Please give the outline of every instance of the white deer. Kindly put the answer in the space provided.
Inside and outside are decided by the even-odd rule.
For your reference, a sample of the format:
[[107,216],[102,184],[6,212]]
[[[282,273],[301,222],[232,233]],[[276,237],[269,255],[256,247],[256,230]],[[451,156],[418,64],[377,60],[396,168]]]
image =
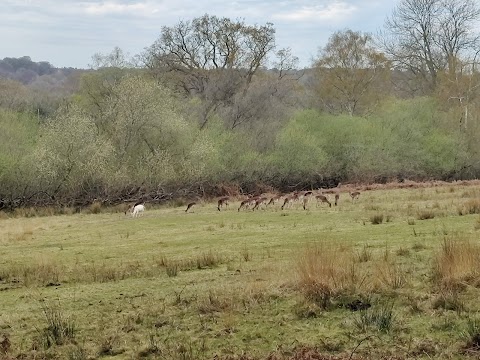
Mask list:
[[139,215],[145,211],[145,207],[144,204],[136,204],[131,208],[132,216],[132,217],[136,217],[141,216]]

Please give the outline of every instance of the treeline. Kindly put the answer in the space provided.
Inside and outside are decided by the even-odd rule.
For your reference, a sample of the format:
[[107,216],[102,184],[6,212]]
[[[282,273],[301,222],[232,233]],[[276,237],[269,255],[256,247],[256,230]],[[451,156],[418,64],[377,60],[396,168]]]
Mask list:
[[[262,191],[267,189],[290,190],[333,186],[340,182],[374,182],[437,179],[447,180],[476,178],[480,173],[480,145],[475,135],[480,128],[478,96],[480,77],[467,45],[455,54],[436,52],[434,72],[420,73],[390,51],[380,51],[378,38],[350,30],[335,33],[319,54],[311,69],[297,70],[297,60],[289,49],[276,49],[273,24],[253,26],[237,21],[207,15],[162,29],[160,38],[142,54],[129,59],[118,47],[109,54],[94,54],[91,71],[69,74],[55,91],[29,87],[10,80],[0,80],[0,208],[36,205],[83,206],[95,200],[110,204],[141,198],[158,202],[175,197],[213,196],[227,193]],[[402,24],[400,15],[408,11],[423,19],[425,9],[403,0],[393,13],[389,24]],[[443,23],[434,26],[446,26],[448,17],[444,6],[448,1],[428,0],[441,5]],[[458,34],[474,35],[470,27]],[[429,45],[442,43],[437,39]]]
[[76,69],[70,68],[66,68],[60,69],[56,68],[48,62],[44,61],[38,62],[33,62],[29,56],[24,56],[20,58],[11,58],[7,57],[3,59],[0,59],[0,77],[15,80],[23,84],[30,84],[36,80],[39,77],[47,75],[59,74],[66,76],[76,71]]

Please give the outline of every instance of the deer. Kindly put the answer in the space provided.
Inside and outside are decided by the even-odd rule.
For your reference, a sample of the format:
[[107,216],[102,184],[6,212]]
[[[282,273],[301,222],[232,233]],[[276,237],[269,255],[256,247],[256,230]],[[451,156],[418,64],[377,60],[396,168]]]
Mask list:
[[192,202],[188,204],[186,209],[185,212],[186,214],[195,204],[196,206],[196,202]]
[[267,205],[267,202],[268,198],[266,197],[260,197],[255,200],[255,204],[252,210],[259,209],[259,205],[260,207],[263,203],[263,205]]
[[144,204],[138,204],[133,207],[132,216],[132,217],[136,217],[141,216],[139,215],[145,211],[145,207]]
[[272,197],[271,196],[269,203],[268,201],[267,206],[271,205],[275,205],[275,202],[279,201],[282,197],[282,195],[277,195]]
[[254,197],[250,197],[245,200],[244,200],[241,202],[239,207],[238,210],[239,211],[243,208],[247,209],[251,206],[255,204],[256,200],[260,197],[256,196],[252,196]]
[[313,196],[313,192],[311,191],[307,191],[301,195],[303,205],[303,209],[306,210],[306,205],[307,205],[309,201],[311,196]]
[[320,203],[324,203],[324,202],[328,204],[329,206],[330,207],[331,207],[331,203],[326,196],[322,194],[319,194],[315,196],[315,198],[317,201],[317,208],[318,206],[319,201]]
[[217,207],[218,211],[221,211],[221,207],[227,207],[229,206],[229,202],[230,198],[227,196],[223,197],[222,196],[219,200],[218,198]]
[[339,193],[335,193],[335,206],[337,206],[340,196],[340,195]]
[[132,205],[128,207],[125,211],[125,216],[127,213],[128,212],[133,213],[134,210],[136,206],[140,205],[144,205],[144,202],[142,201],[138,201],[136,202]]
[[291,194],[293,195],[286,196],[284,200],[283,205],[281,207],[282,210],[288,205],[294,204],[292,203],[297,200],[299,196],[297,195],[299,194]]
[[350,195],[352,199],[352,202],[357,199],[359,198],[360,194],[360,192],[358,191],[354,191],[356,192],[350,192]]

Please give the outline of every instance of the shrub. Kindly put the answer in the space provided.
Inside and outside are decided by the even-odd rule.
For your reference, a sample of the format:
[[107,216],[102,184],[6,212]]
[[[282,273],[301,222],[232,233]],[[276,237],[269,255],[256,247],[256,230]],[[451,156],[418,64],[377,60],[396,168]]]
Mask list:
[[382,214],[376,214],[370,217],[370,219],[371,223],[375,225],[376,224],[382,224],[384,219],[384,215]]
[[102,210],[102,204],[100,202],[94,201],[88,208],[88,213],[95,214],[99,214]]

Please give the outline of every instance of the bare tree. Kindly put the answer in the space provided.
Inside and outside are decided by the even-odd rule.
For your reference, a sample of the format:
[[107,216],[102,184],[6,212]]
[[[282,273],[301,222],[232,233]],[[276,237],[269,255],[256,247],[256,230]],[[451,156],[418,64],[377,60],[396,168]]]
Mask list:
[[[436,95],[444,106],[451,110],[456,108],[459,118],[459,124],[462,130],[467,130],[470,118],[472,117],[469,110],[471,106],[477,102],[480,94],[480,73],[478,70],[479,63],[478,58],[478,53],[471,58],[459,60],[454,58],[451,62],[454,66],[453,72],[442,73],[439,77],[439,83],[436,90]],[[474,113],[474,118],[477,116]]]
[[128,53],[123,52],[123,50],[116,45],[113,50],[109,54],[95,53],[92,57],[92,63],[88,65],[92,69],[97,70],[103,68],[111,67],[118,68],[127,68],[134,67],[134,61]]
[[273,64],[274,70],[278,73],[278,77],[281,79],[285,77],[295,75],[298,79],[296,70],[298,66],[299,60],[296,56],[292,54],[291,48],[284,48],[277,51],[275,55],[276,55],[276,59]]
[[432,92],[437,85],[438,73],[443,70],[454,72],[456,67],[455,62],[478,45],[478,34],[474,31],[474,27],[480,16],[480,8],[474,0],[401,0],[385,23],[385,30],[380,34],[379,39],[383,50],[394,63],[396,67],[413,75],[420,81],[413,92]]
[[456,61],[470,55],[472,50],[477,49],[479,44],[480,35],[474,31],[480,19],[480,8],[477,1],[470,0],[443,0],[441,3],[442,12],[439,21],[439,29],[436,40],[447,60],[448,68],[448,72],[451,74],[455,73],[457,69]]

